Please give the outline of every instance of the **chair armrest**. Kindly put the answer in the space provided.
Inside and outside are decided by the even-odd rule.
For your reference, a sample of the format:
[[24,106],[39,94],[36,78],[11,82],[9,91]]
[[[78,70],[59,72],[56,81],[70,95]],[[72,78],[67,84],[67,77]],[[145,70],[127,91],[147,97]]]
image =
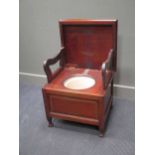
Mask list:
[[56,63],[60,60],[61,60],[64,54],[64,48],[62,48],[59,53],[58,55],[53,58],[45,60],[43,66],[45,72],[47,76],[48,83],[50,83],[53,78],[53,73],[51,69],[50,70],[50,65],[52,65]]
[[112,62],[113,53],[113,49],[111,49],[108,55],[108,57],[102,64],[102,68],[101,66],[102,70],[102,74],[103,84],[104,89],[106,89],[111,80],[113,75]]

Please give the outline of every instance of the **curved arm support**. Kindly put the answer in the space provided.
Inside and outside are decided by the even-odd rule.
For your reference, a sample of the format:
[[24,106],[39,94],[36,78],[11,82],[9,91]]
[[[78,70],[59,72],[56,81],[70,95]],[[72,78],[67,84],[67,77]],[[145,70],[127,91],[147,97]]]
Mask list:
[[45,73],[46,73],[48,82],[49,84],[53,78],[53,74],[50,68],[50,65],[52,65],[56,63],[63,58],[64,53],[64,49],[63,47],[60,51],[60,52],[56,57],[49,59],[45,60],[43,65]]
[[109,81],[111,78],[113,73],[112,66],[112,61],[113,53],[113,49],[111,49],[109,53],[108,58],[103,62],[101,67],[102,71],[103,86],[105,90],[106,89],[110,81]]

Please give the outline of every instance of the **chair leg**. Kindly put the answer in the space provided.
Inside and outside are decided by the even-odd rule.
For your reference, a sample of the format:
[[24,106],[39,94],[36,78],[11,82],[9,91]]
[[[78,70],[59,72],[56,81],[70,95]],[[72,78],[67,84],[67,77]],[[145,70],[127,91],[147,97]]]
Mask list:
[[112,110],[113,106],[113,85],[114,81],[113,83],[114,80],[112,80],[111,85],[111,107],[110,107]]
[[104,119],[105,121],[104,114],[105,116],[104,111],[105,111],[104,108],[104,99],[105,98],[101,99],[98,105],[98,109],[99,117],[98,115],[99,119],[99,127],[98,125],[99,129],[99,136],[102,137],[104,136],[104,128],[105,126],[104,121],[105,123]]
[[48,118],[48,124],[49,122],[48,126],[50,127],[53,127],[54,125],[52,121],[52,118]]
[[112,95],[111,102],[110,109],[114,108],[113,107],[113,97]]
[[99,125],[99,137],[103,137],[104,135],[104,131],[105,131],[104,129],[104,125],[102,124],[103,125]]

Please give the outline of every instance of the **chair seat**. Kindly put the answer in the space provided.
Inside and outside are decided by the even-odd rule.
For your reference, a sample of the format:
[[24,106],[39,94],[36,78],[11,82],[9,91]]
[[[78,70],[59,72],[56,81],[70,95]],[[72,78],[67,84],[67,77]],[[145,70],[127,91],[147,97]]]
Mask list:
[[[105,89],[104,91],[103,86],[101,70],[95,69],[78,68],[74,67],[65,67],[52,81],[51,83],[45,85],[44,88],[48,93],[56,94],[60,94],[61,91],[61,95],[74,96],[72,95],[80,97],[78,96],[80,95],[82,97],[86,96],[90,96],[93,98],[99,97],[103,97],[105,94]],[[71,89],[67,88],[64,86],[64,82],[71,77],[77,77],[79,76],[83,76],[90,77],[95,80],[95,84],[92,87],[84,89]]]

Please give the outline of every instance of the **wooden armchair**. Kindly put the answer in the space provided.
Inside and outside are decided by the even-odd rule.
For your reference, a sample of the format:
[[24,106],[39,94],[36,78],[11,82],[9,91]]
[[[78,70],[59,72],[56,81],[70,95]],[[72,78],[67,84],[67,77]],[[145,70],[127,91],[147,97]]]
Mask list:
[[[47,119],[49,123],[49,126],[53,126],[52,118],[56,118],[94,125],[99,126],[100,136],[103,136],[106,121],[111,107],[112,107],[113,87],[113,76],[116,70],[117,44],[117,20],[62,20],[58,23],[60,24],[61,41],[62,47],[59,54],[55,57],[44,62],[44,69],[47,76],[48,82],[42,89]],[[59,61],[59,68],[53,73],[49,67]]]

